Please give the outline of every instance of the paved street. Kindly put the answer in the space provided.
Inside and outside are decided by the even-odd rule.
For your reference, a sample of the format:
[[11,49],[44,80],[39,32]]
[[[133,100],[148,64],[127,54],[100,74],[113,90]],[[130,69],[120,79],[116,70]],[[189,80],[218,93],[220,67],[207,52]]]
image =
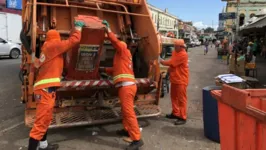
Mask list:
[[[143,129],[142,133],[145,144],[141,150],[220,150],[219,145],[205,138],[203,134],[202,111],[202,88],[206,86],[214,84],[214,77],[219,74],[228,72],[225,64],[226,63],[216,59],[217,52],[212,48],[211,48],[208,55],[203,56],[203,47],[199,47],[197,48],[189,49],[190,83],[188,88],[189,102],[189,112],[187,124],[182,126],[174,126],[172,121],[164,119],[164,114],[171,112],[170,100],[168,95],[159,102],[163,112],[162,116],[158,117],[140,120],[140,124]],[[18,150],[22,147],[27,145],[29,129],[24,126],[23,122],[24,108],[23,104],[20,104],[20,83],[18,75],[20,60],[4,59],[0,59],[0,127],[0,149],[7,150]],[[60,147],[60,150],[110,150],[123,149],[127,144],[115,134],[116,130],[122,127],[121,124],[110,124],[106,125],[91,127],[84,127],[61,129],[55,129],[50,131],[48,137],[49,141],[59,143]]]

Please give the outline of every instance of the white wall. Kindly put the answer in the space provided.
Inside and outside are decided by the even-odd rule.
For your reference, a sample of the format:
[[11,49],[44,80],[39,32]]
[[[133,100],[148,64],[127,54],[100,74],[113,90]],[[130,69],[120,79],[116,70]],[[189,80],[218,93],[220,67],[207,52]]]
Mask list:
[[[174,26],[175,28],[175,24],[177,24],[177,19],[176,17],[172,17],[169,15],[168,15],[164,12],[153,9],[150,7],[151,16],[153,21],[154,21],[155,25],[157,26],[159,20],[159,27],[162,28],[171,29],[175,29]],[[178,28],[177,25],[176,28]]]

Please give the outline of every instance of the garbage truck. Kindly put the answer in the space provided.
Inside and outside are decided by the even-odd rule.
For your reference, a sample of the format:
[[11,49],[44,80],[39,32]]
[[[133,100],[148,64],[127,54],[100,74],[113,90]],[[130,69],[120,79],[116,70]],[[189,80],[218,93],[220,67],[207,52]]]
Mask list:
[[25,125],[29,127],[33,125],[35,119],[36,105],[33,88],[37,72],[33,65],[34,59],[40,57],[41,48],[44,43],[46,32],[51,29],[56,29],[60,34],[62,40],[68,38],[74,25],[73,24],[74,20],[81,19],[87,24],[82,31],[81,42],[63,55],[64,59],[64,67],[62,75],[61,85],[56,92],[56,101],[53,118],[50,128],[68,127],[108,123],[118,121],[122,118],[121,114],[120,101],[118,97],[118,93],[112,81],[112,77],[98,73],[100,67],[112,67],[115,50],[108,39],[103,29],[96,20],[106,20],[109,22],[111,29],[119,39],[126,42],[133,57],[133,68],[138,89],[134,102],[134,108],[138,118],[150,117],[159,115],[161,112],[159,105],[162,83],[162,74],[158,60],[161,50],[160,36],[158,35],[150,16],[146,0],[38,0],[23,0],[22,19],[23,26],[20,35],[22,43],[22,53],[20,77],[22,82],[21,89],[22,93],[21,100],[25,105]]

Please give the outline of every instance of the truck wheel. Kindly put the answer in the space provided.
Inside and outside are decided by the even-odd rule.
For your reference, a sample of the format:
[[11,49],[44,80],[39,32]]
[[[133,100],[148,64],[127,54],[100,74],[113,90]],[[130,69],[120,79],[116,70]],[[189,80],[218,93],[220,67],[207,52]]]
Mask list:
[[162,84],[161,93],[160,97],[163,98],[168,91],[167,88],[168,88],[167,79],[168,78],[164,78],[162,81]]
[[166,88],[168,94],[170,91],[170,78],[169,73],[167,73],[166,80]]
[[15,59],[17,59],[19,57],[20,53],[19,49],[15,48],[11,50],[10,53],[10,58]]
[[161,58],[165,59],[166,57],[166,50],[164,49],[162,49],[161,56]]

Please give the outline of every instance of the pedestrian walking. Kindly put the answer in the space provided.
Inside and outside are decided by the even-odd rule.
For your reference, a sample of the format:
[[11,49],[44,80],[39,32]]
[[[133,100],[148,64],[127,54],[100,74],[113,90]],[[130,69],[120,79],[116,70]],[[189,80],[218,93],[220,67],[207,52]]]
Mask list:
[[175,51],[172,52],[172,57],[168,60],[160,60],[160,63],[165,66],[169,66],[169,70],[171,86],[171,91],[170,89],[171,94],[172,108],[172,113],[167,115],[166,114],[166,118],[172,119],[176,119],[175,123],[173,124],[177,125],[181,125],[186,123],[187,117],[187,90],[189,75],[188,60],[188,56],[185,50],[185,46],[184,40],[180,39],[179,39],[175,41]]
[[205,56],[208,52],[209,43],[207,39],[204,44],[204,54]]

